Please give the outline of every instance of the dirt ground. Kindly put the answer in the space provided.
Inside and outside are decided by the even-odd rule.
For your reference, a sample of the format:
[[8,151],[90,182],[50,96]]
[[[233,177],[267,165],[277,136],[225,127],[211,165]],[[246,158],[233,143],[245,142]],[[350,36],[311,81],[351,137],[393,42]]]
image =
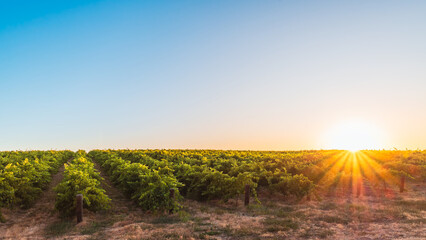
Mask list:
[[262,205],[252,201],[249,207],[244,207],[241,199],[237,202],[233,200],[226,203],[215,201],[201,203],[185,199],[182,211],[170,215],[166,213],[149,213],[141,211],[136,205],[125,197],[118,189],[114,187],[105,175],[103,185],[112,201],[112,209],[96,213],[84,212],[84,221],[77,225],[75,219],[61,219],[54,209],[54,197],[53,187],[61,180],[63,168],[54,177],[50,186],[36,204],[28,210],[16,210],[1,209],[8,222],[0,224],[0,239],[7,239],[364,239],[426,239],[426,183],[407,183],[407,192],[399,194],[397,187],[376,191],[374,195],[366,183],[360,197],[350,194],[337,191],[322,196],[314,195],[311,201],[290,199],[270,195],[266,192],[259,194]]
[[1,209],[2,213],[6,220],[6,223],[0,223],[0,238],[11,239],[43,239],[44,228],[54,219],[58,218],[58,213],[54,210],[55,198],[55,193],[53,189],[62,179],[62,175],[64,170],[64,166],[62,166],[57,173],[53,175],[52,179],[46,191],[45,190],[32,208],[26,210],[18,209],[6,209],[8,208]]

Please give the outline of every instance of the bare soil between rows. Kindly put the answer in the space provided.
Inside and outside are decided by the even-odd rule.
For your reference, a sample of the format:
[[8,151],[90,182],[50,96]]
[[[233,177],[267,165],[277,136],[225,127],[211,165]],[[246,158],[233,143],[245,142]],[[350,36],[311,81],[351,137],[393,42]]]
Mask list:
[[44,239],[44,228],[60,217],[54,207],[56,194],[53,189],[62,180],[64,169],[63,164],[59,169],[57,173],[52,176],[52,179],[47,188],[40,196],[34,205],[30,208],[25,210],[17,208],[13,209],[9,209],[5,208],[1,210],[7,222],[0,224],[0,238],[5,239]]

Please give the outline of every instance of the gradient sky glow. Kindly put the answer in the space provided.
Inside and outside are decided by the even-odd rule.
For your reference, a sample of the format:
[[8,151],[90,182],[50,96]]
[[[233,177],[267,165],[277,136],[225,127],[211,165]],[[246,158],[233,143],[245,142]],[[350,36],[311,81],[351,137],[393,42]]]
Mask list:
[[426,149],[426,1],[262,1],[160,1],[100,1],[75,0],[61,1],[0,1],[0,150],[33,149],[153,148],[186,148],[280,150],[316,149],[339,147],[327,145],[327,136],[338,126],[353,121],[364,123],[383,133],[376,148]]

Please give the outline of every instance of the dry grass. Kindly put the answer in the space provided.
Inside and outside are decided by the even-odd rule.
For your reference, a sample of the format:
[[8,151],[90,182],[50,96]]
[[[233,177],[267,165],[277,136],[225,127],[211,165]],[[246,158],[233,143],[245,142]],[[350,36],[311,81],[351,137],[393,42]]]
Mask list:
[[[327,197],[322,197],[320,201],[302,202],[288,201],[284,199],[272,199],[267,196],[260,196],[261,204],[253,204],[247,207],[242,205],[240,200],[238,205],[231,201],[227,203],[216,201],[202,203],[190,200],[184,202],[182,211],[172,214],[154,214],[142,212],[118,192],[113,189],[107,190],[113,200],[113,208],[106,212],[95,213],[85,212],[85,218],[83,223],[76,225],[73,219],[62,219],[53,217],[47,222],[40,223],[46,228],[33,232],[30,237],[36,239],[172,239],[396,239],[426,239],[426,200],[425,195],[426,183],[421,190],[408,192],[393,198],[362,197],[358,199],[350,199]],[[20,229],[28,224],[28,218],[20,228],[19,222],[1,226],[1,229]],[[30,213],[37,215],[37,210]]]

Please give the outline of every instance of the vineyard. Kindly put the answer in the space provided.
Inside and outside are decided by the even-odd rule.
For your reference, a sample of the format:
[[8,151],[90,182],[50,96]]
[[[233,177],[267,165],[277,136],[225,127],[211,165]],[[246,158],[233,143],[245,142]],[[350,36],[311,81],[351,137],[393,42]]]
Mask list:
[[[74,155],[69,151],[58,151],[60,152],[51,151],[47,152],[35,151],[29,152],[0,152],[0,207],[17,206],[28,209],[41,193],[43,189],[45,189],[51,178],[52,173],[58,170],[59,166],[61,165]],[[0,211],[0,215],[2,222],[4,220]]]
[[[363,223],[367,221],[404,221],[424,229],[426,206],[425,192],[426,172],[426,151],[366,151],[354,152],[333,150],[273,152],[265,151],[174,150],[94,150],[89,152],[54,151],[0,152],[0,206],[2,211],[0,229],[7,237],[13,225],[14,212],[31,210],[48,187],[54,175],[60,177],[51,190],[54,196],[51,213],[47,216],[55,216],[65,229],[56,234],[60,236],[69,231],[75,236],[97,234],[102,238],[101,232],[123,219],[126,214],[152,225],[156,221],[172,222],[193,230],[170,234],[161,238],[186,237],[221,239],[255,239],[260,236],[256,231],[264,232],[262,238],[292,237],[298,238],[331,238],[338,236],[340,230],[325,230],[314,224],[301,223],[313,218],[325,224],[349,226],[351,222]],[[83,224],[94,220],[95,216],[112,220],[95,231],[82,230],[75,226],[76,194],[82,194],[84,212],[88,219]],[[365,206],[369,200],[374,203],[405,204],[412,207],[405,212],[392,213],[390,217],[380,215],[382,210],[372,209],[368,215]],[[234,218],[239,215],[239,227],[233,228],[232,221],[225,226],[214,225],[205,215],[224,209]],[[348,219],[332,216],[328,219],[318,220],[321,216],[310,216],[301,210],[307,207],[320,211],[342,208]],[[242,232],[241,220],[248,217],[256,224]],[[54,223],[46,224],[40,233],[55,238],[49,231]],[[122,200],[108,193],[118,189],[116,195],[123,195]],[[250,199],[250,204],[246,206],[242,203],[245,196]],[[157,235],[136,234],[135,237],[150,236],[155,239]],[[127,201],[126,210],[116,210]],[[354,217],[354,211],[365,212]],[[370,214],[377,210],[377,217]],[[204,221],[196,228],[197,221]]]

